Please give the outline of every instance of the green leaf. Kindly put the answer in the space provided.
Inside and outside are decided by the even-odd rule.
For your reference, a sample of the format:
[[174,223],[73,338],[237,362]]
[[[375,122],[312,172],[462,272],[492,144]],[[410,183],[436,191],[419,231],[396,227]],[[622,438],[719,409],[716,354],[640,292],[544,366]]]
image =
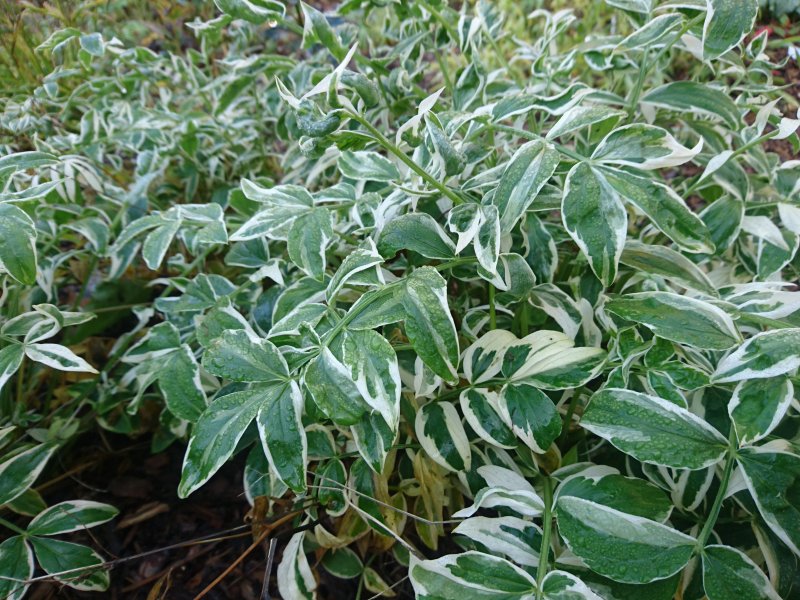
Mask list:
[[7,381],[16,373],[20,366],[24,357],[25,353],[23,344],[14,343],[0,349],[0,390],[4,386]]
[[35,566],[33,552],[23,536],[10,536],[0,544],[0,596],[6,600],[20,600],[25,594],[30,584],[20,582],[33,578]]
[[0,172],[4,175],[20,171],[58,164],[59,160],[57,156],[49,153],[37,151],[26,151],[13,153],[0,157]]
[[500,410],[499,401],[497,394],[484,389],[467,389],[461,392],[460,399],[460,405],[466,419],[472,429],[486,442],[502,448],[513,448],[517,445],[514,433],[499,414]]
[[601,368],[606,356],[606,352],[599,348],[589,347],[574,347],[574,341],[566,335],[558,331],[540,330],[508,346],[503,357],[502,372],[505,377],[514,382],[527,383],[545,389],[562,389],[579,387],[595,377]]
[[562,429],[561,418],[551,399],[538,389],[530,385],[520,384],[508,384],[502,388],[498,403],[500,415],[507,426],[530,448],[537,453],[545,453],[560,434]]
[[781,422],[794,398],[794,388],[790,379],[784,375],[771,378],[755,379],[739,381],[728,406],[728,412],[735,428],[740,445],[747,445],[757,442],[771,433]]
[[706,0],[707,11],[703,29],[703,53],[705,61],[717,58],[739,44],[742,40],[753,28],[758,10],[758,2],[754,0]]
[[341,42],[338,36],[333,30],[327,19],[321,12],[302,1],[301,4],[304,25],[303,38],[303,48],[309,48],[316,42],[321,43],[324,47],[330,51],[333,56],[339,60],[342,60],[347,51],[342,47]]
[[418,253],[427,258],[447,260],[455,257],[455,247],[442,228],[431,216],[425,213],[414,212],[399,216],[388,222],[381,232],[377,245],[378,250],[382,256],[388,260],[396,255],[399,250],[411,250]]
[[668,186],[648,178],[640,177],[619,169],[603,167],[599,170],[619,196],[632,204],[649,218],[654,225],[684,250],[696,253],[700,252],[707,253],[713,252],[714,248],[709,232],[702,220],[691,211],[680,197]]
[[660,41],[683,21],[683,16],[679,13],[668,13],[651,19],[642,26],[634,31],[619,43],[618,48],[631,49],[636,49],[645,48]]
[[339,266],[328,284],[326,291],[326,297],[329,302],[335,300],[337,295],[350,279],[356,277],[357,275],[375,267],[379,269],[384,260],[378,251],[371,239],[369,239],[367,248],[358,248],[348,254]]
[[525,241],[528,250],[525,256],[525,260],[531,268],[537,281],[544,282],[552,282],[558,266],[558,253],[553,236],[545,226],[543,221],[532,212],[528,212],[523,230],[526,235]]
[[237,19],[243,19],[255,24],[260,24],[269,21],[276,20],[280,20],[284,17],[285,9],[283,3],[276,0],[213,0],[220,11]]
[[579,474],[565,479],[558,489],[557,497],[573,496],[630,514],[663,523],[668,519],[673,505],[661,489],[643,480],[612,473],[595,476]]
[[322,281],[324,277],[326,265],[326,250],[334,234],[329,209],[318,207],[296,219],[289,230],[287,248],[290,259],[304,272],[315,279]]
[[417,438],[423,449],[433,461],[450,471],[457,472],[470,470],[471,453],[468,439],[460,418],[454,406],[448,402],[432,402],[423,406],[417,413],[415,421],[415,430]]
[[511,158],[490,201],[498,208],[500,219],[500,229],[503,234],[509,233],[531,205],[542,188],[555,171],[560,159],[559,153],[548,143],[543,140],[536,140],[527,143],[520,147]]
[[259,338],[243,330],[228,330],[212,342],[203,354],[202,363],[204,369],[210,373],[232,381],[257,382],[283,382],[289,377],[289,371],[285,361],[279,350],[268,340]]
[[62,371],[98,373],[98,371],[83,359],[74,354],[69,348],[58,344],[42,343],[25,344],[25,354],[31,360]]
[[368,151],[343,151],[339,157],[337,167],[344,177],[356,180],[365,180],[383,182],[387,182],[400,179],[400,172],[392,161],[376,152]]
[[320,562],[326,570],[337,578],[344,579],[353,579],[361,575],[363,571],[363,563],[356,553],[346,547],[337,549],[333,549],[325,554]]
[[307,441],[301,418],[303,407],[303,397],[297,382],[289,381],[280,386],[275,386],[277,393],[267,394],[256,416],[256,421],[266,457],[279,478],[295,492],[303,492],[306,488]]
[[533,577],[507,560],[478,552],[470,551],[459,554],[449,555],[433,560],[421,560],[412,554],[409,570],[410,579],[417,597],[441,600],[463,600],[467,598],[478,600],[525,600],[533,597],[536,589],[536,583]]
[[48,508],[39,514],[28,524],[27,531],[32,535],[54,535],[86,529],[112,520],[119,512],[116,508],[110,505],[87,500],[64,501]]
[[346,495],[347,475],[346,468],[340,460],[334,458],[323,464],[315,473],[315,479],[320,482],[317,496],[321,505],[324,506],[327,514],[333,517],[337,517],[342,515],[348,510],[349,506]]
[[607,440],[618,449],[642,462],[659,465],[692,470],[704,468],[715,464],[721,460],[727,449],[727,440],[716,430],[694,414],[664,399],[624,389],[606,388],[594,394],[581,420],[582,427]]
[[255,388],[226,395],[215,399],[201,416],[195,425],[185,454],[178,491],[179,497],[185,498],[208,481],[233,453],[240,438],[256,416],[261,406],[282,390],[283,386],[276,385]]
[[474,240],[474,249],[476,257],[480,266],[489,273],[493,275],[497,273],[497,264],[499,259],[501,231],[498,210],[493,206],[485,206],[481,208],[482,217],[482,221],[477,230]]
[[6,504],[22,494],[34,483],[57,448],[56,444],[44,443],[33,447],[17,454],[0,464],[0,506]]
[[609,133],[596,148],[592,155],[593,160],[604,163],[634,167],[639,169],[648,170],[678,166],[693,159],[702,149],[702,138],[694,148],[688,148],[681,145],[672,135],[662,128],[645,124],[632,124],[620,127]]
[[556,509],[559,531],[569,547],[591,570],[616,581],[631,583],[645,583],[671,576],[685,567],[693,553],[696,543],[695,539],[658,522],[625,513],[582,498],[569,496],[560,498]]
[[565,136],[590,126],[607,120],[613,118],[619,118],[625,115],[624,111],[617,110],[603,105],[596,105],[592,106],[577,106],[572,108],[563,114],[546,135],[546,139],[550,140]]
[[384,418],[377,413],[365,413],[359,422],[350,427],[359,453],[370,468],[377,473],[381,473],[388,453],[395,438],[395,432],[391,430]]
[[700,291],[712,296],[716,296],[717,292],[715,287],[702,270],[691,261],[678,252],[667,247],[643,244],[634,240],[627,240],[619,262],[648,274],[657,275],[674,282],[683,287]]
[[754,500],[763,519],[774,533],[795,555],[800,556],[800,492],[800,457],[785,451],[774,451],[767,448],[741,448],[736,457],[748,489]]
[[405,322],[406,333],[417,354],[428,367],[448,382],[457,382],[456,368],[459,360],[459,347],[456,329],[448,306],[446,282],[434,268],[425,266],[415,270],[406,278],[402,303],[406,311]]
[[188,421],[195,423],[207,406],[207,400],[200,381],[200,373],[199,366],[189,346],[185,344],[176,350],[168,354],[161,363],[158,373],[159,388],[164,396],[165,403],[171,414]]
[[157,227],[150,232],[146,237],[143,243],[142,250],[142,256],[147,266],[152,270],[156,270],[160,267],[172,241],[179,230],[182,224],[180,220],[164,220],[164,224]]
[[28,215],[15,205],[7,203],[0,203],[0,270],[5,271],[16,280],[26,285],[32,285],[36,284],[37,265],[36,242],[37,235],[34,223]]
[[543,600],[603,600],[600,596],[594,593],[591,588],[577,577],[564,571],[556,570],[547,573],[542,583]]
[[679,343],[703,349],[725,350],[740,342],[741,338],[731,318],[721,309],[705,301],[668,292],[653,291],[630,294],[607,301],[605,307],[608,311],[625,319],[643,324],[660,337]]
[[651,13],[653,4],[652,0],[606,0],[607,4],[625,11],[647,15]]
[[317,406],[324,414],[338,425],[353,425],[359,421],[364,413],[371,410],[352,378],[351,370],[340,361],[328,348],[324,347],[319,355],[309,363],[305,373],[304,381],[310,392]]
[[564,226],[581,251],[588,259],[592,270],[605,287],[610,286],[616,278],[618,263],[624,247],[627,227],[627,215],[617,193],[597,169],[581,161],[569,171],[564,189],[561,209]]
[[541,546],[542,530],[536,525],[526,520],[512,516],[505,516],[493,518],[479,516],[465,519],[454,529],[453,533],[465,536],[481,545],[494,554],[502,554],[517,564],[528,567],[538,567],[539,557],[538,551]]
[[33,536],[29,538],[35,552],[37,560],[44,571],[52,576],[58,581],[78,590],[85,591],[103,591],[108,588],[110,581],[108,572],[102,566],[104,562],[103,558],[90,548],[86,546],[60,540]]
[[729,247],[739,235],[744,214],[744,202],[730,196],[723,196],[704,209],[700,216],[708,229],[710,237],[715,247],[716,253],[720,253]]
[[462,368],[466,379],[471,383],[480,383],[490,380],[500,373],[506,350],[513,344],[519,341],[517,337],[509,331],[497,329],[486,332],[465,350],[462,359]]
[[279,593],[282,598],[297,600],[311,600],[316,597],[316,591],[317,584],[303,549],[303,541],[306,533],[301,531],[292,535],[283,550],[283,555],[277,569],[277,580]]
[[658,87],[643,94],[640,101],[659,107],[666,108],[680,113],[689,112],[700,116],[723,120],[728,127],[735,131],[739,128],[740,120],[740,111],[728,94],[709,85],[691,81],[674,81]]
[[800,366],[800,329],[782,329],[758,333],[749,339],[736,350],[721,360],[712,376],[712,381],[718,383],[736,382],[741,380],[776,377],[793,371]]
[[727,600],[734,598],[741,600],[780,600],[780,597],[772,586],[769,580],[750,558],[741,551],[731,547],[722,545],[709,545],[704,548],[701,555],[702,559],[703,588],[709,600]]
[[385,420],[392,432],[397,430],[400,417],[400,401],[401,387],[400,372],[396,354],[390,343],[381,334],[371,330],[347,331],[344,337],[342,363],[350,370],[352,379],[365,402]]
[[544,503],[531,484],[521,475],[517,472],[509,469],[492,465],[485,465],[477,468],[479,476],[486,482],[488,487],[482,488],[475,497],[473,505],[460,510],[453,514],[453,518],[463,518],[470,517],[483,508],[507,508],[523,516],[536,517],[540,515],[544,509]]

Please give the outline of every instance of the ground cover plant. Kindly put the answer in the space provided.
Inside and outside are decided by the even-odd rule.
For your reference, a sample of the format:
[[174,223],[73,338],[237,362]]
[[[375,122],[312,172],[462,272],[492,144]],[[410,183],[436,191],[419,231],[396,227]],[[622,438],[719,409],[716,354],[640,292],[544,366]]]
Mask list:
[[[208,596],[246,555],[260,557],[264,597],[414,597],[432,599],[755,599],[800,598],[800,453],[795,386],[800,359],[800,294],[797,289],[800,236],[800,170],[796,88],[779,76],[791,58],[776,59],[755,0],[611,0],[569,8],[543,3],[349,0],[333,6],[261,0],[221,0],[163,8],[161,25],[177,22],[181,37],[147,40],[146,7],[122,0],[108,4],[24,3],[6,13],[0,72],[6,85],[0,117],[0,530],[0,598],[20,598],[42,582],[58,582],[61,593],[107,590],[125,556],[113,555],[92,532],[112,527],[119,510],[87,486],[52,499],[41,486],[89,436],[119,435],[146,441],[153,455],[181,449],[177,497],[200,493],[231,460],[240,463],[253,545],[203,582]],[[183,597],[165,575],[147,597]]]

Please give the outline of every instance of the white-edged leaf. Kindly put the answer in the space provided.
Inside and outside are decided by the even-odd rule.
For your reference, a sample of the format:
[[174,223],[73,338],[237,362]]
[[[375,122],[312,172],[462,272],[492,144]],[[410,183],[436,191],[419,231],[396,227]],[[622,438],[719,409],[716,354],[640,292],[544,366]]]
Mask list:
[[452,382],[458,381],[456,369],[459,357],[459,347],[456,329],[450,311],[447,298],[447,283],[434,268],[425,266],[415,270],[406,278],[402,303],[406,311],[405,322],[406,334],[418,355],[428,367],[447,381]]
[[35,517],[28,525],[27,530],[31,535],[54,535],[87,529],[111,520],[120,512],[114,507],[107,504],[86,500],[63,501],[46,509]]
[[703,59],[708,60],[715,59],[739,44],[742,40],[753,28],[758,10],[758,0],[706,0],[707,10],[703,28]]
[[781,600],[779,596],[766,576],[747,555],[737,549],[722,545],[709,545],[704,548],[701,554],[702,564],[703,586],[708,600],[728,600],[732,598],[739,600]]
[[459,415],[454,406],[448,402],[432,402],[423,406],[417,413],[414,426],[417,439],[425,451],[432,460],[446,469],[454,472],[469,471],[471,462],[471,453],[468,439]]
[[745,380],[738,382],[728,406],[728,411],[736,431],[740,445],[747,445],[757,442],[771,433],[781,422],[794,398],[794,387],[791,380],[785,376]]
[[618,263],[624,247],[627,228],[627,214],[617,193],[597,169],[581,161],[569,171],[564,189],[561,208],[564,226],[587,259],[594,273],[605,286],[610,286],[616,278]]
[[467,598],[489,600],[526,600],[534,597],[536,589],[536,582],[534,578],[519,567],[505,559],[478,552],[470,551],[459,554],[447,555],[434,560],[421,560],[412,554],[409,569],[409,576],[417,597],[441,600],[463,600]]
[[397,429],[400,417],[400,401],[401,385],[399,368],[396,353],[387,339],[374,330],[347,331],[343,343],[343,364],[350,369],[353,381],[366,403],[384,419],[393,433]]
[[287,600],[311,600],[316,598],[316,591],[317,583],[306,556],[303,550],[303,541],[305,537],[305,532],[298,532],[293,535],[284,548],[282,558],[277,568],[277,577],[278,589],[281,597]]
[[30,584],[24,582],[32,578],[34,574],[35,565],[33,552],[23,535],[10,536],[0,544],[0,596],[6,600],[21,600],[29,588]]
[[696,540],[663,524],[616,510],[582,498],[567,496],[559,499],[557,509],[559,532],[571,550],[594,571],[615,581],[631,583],[644,583],[668,577],[683,569],[694,552]]
[[618,449],[642,462],[691,470],[701,469],[715,464],[721,460],[727,451],[727,440],[715,429],[699,417],[667,400],[633,391],[606,387],[594,394],[581,420],[581,426],[608,441]]
[[660,337],[679,343],[703,349],[725,350],[741,342],[741,337],[730,316],[718,307],[705,301],[669,292],[654,291],[629,294],[609,300],[605,304],[606,310],[625,319],[643,324]]
[[644,124],[632,124],[620,127],[609,133],[596,148],[592,155],[592,159],[604,163],[634,167],[639,169],[648,170],[678,166],[691,160],[702,150],[703,142],[702,137],[692,149],[682,145],[668,132],[660,127]]
[[800,366],[800,328],[793,328],[762,332],[755,335],[719,362],[716,370],[712,376],[712,381],[719,383],[729,383],[748,379],[776,377],[793,371]]
[[523,566],[532,567],[538,566],[542,532],[540,527],[526,520],[514,516],[490,517],[475,516],[464,520],[454,529],[453,533],[465,536],[478,543],[494,554],[502,554],[515,563]]
[[44,343],[34,343],[25,345],[25,354],[32,361],[41,363],[52,368],[63,371],[98,373],[98,371],[87,362],[73,353],[69,348],[58,344]]
[[57,448],[56,444],[46,443],[32,447],[17,454],[0,464],[0,505],[4,505],[24,493],[36,480]]

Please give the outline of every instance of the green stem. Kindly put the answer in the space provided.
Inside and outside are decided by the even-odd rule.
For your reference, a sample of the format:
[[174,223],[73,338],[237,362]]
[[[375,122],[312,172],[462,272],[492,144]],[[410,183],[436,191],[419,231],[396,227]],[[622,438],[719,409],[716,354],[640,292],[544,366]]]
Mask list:
[[13,531],[18,534],[23,535],[27,535],[25,531],[12,523],[0,517],[0,525],[1,525]]
[[16,377],[16,405],[15,410],[19,413],[23,412],[24,394],[24,382],[26,362],[26,358],[24,355],[21,362]]
[[527,336],[529,331],[529,303],[527,298],[522,305],[521,310],[519,322],[520,331],[521,337]]
[[[488,124],[484,127],[491,129],[507,133],[531,140],[542,140],[542,136],[536,133],[521,129],[501,124]],[[562,153],[577,161],[590,161],[588,157],[584,156],[568,147],[558,143],[550,142],[554,147]]]
[[627,108],[627,119],[629,123],[632,120],[642,92],[646,75],[649,70],[647,61],[650,49],[648,44],[643,53],[639,70],[639,74],[635,86],[630,102]]
[[697,539],[697,551],[702,552],[712,532],[720,511],[726,493],[736,457],[737,447],[735,429],[731,423],[728,444],[728,450],[722,476],[720,482],[720,486],[715,499],[703,528]]
[[558,442],[563,443],[566,439],[569,433],[571,422],[572,417],[575,411],[579,394],[574,393],[570,401],[564,418],[562,430]]
[[537,572],[537,581],[536,600],[543,600],[543,582],[548,570],[548,562],[550,551],[550,541],[552,526],[552,509],[553,493],[551,481],[549,477],[545,477],[543,483],[545,509],[543,519],[543,533],[539,556],[539,562]]
[[449,74],[449,71],[438,49],[435,52],[435,56],[441,72],[442,73],[443,81],[448,92],[452,97],[454,89],[452,81]]
[[495,287],[493,284],[489,284],[489,315],[490,321],[489,325],[491,331],[497,328],[496,319],[495,294]]
[[346,115],[356,121],[369,131],[378,143],[400,160],[427,183],[449,198],[456,205],[464,202],[456,193],[434,178],[418,165],[404,152],[388,139],[368,121],[360,115],[346,111]]

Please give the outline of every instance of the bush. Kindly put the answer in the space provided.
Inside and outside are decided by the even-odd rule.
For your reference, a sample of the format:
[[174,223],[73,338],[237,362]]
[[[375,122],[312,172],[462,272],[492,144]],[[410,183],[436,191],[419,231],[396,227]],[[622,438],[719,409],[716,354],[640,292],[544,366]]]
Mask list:
[[245,495],[270,522],[260,540],[282,524],[276,588],[284,599],[314,597],[320,572],[358,581],[359,595],[410,591],[386,564],[401,565],[419,598],[746,599],[796,597],[800,540],[798,428],[793,384],[800,361],[800,295],[796,291],[800,237],[800,163],[779,158],[798,151],[797,120],[783,116],[765,32],[751,38],[757,0],[652,5],[648,0],[614,0],[582,11],[529,9],[522,3],[462,3],[347,0],[336,15],[268,0],[216,0],[219,12],[187,24],[195,36],[156,50],[137,45],[133,23],[116,39],[112,23],[84,14],[96,31],[38,23],[42,43],[26,42],[34,75],[22,78],[26,55],[7,50],[5,76],[18,82],[4,98],[0,254],[2,274],[0,505],[20,516],[0,519],[11,535],[0,544],[0,596],[19,599],[38,570],[76,589],[103,590],[110,584],[101,556],[89,547],[52,537],[112,520],[114,507],[85,499],[49,506],[32,486],[56,453],[67,453],[80,434],[99,428],[127,435],[151,434],[153,452],[187,442],[178,495],[186,497],[208,482],[233,455],[246,452]]

